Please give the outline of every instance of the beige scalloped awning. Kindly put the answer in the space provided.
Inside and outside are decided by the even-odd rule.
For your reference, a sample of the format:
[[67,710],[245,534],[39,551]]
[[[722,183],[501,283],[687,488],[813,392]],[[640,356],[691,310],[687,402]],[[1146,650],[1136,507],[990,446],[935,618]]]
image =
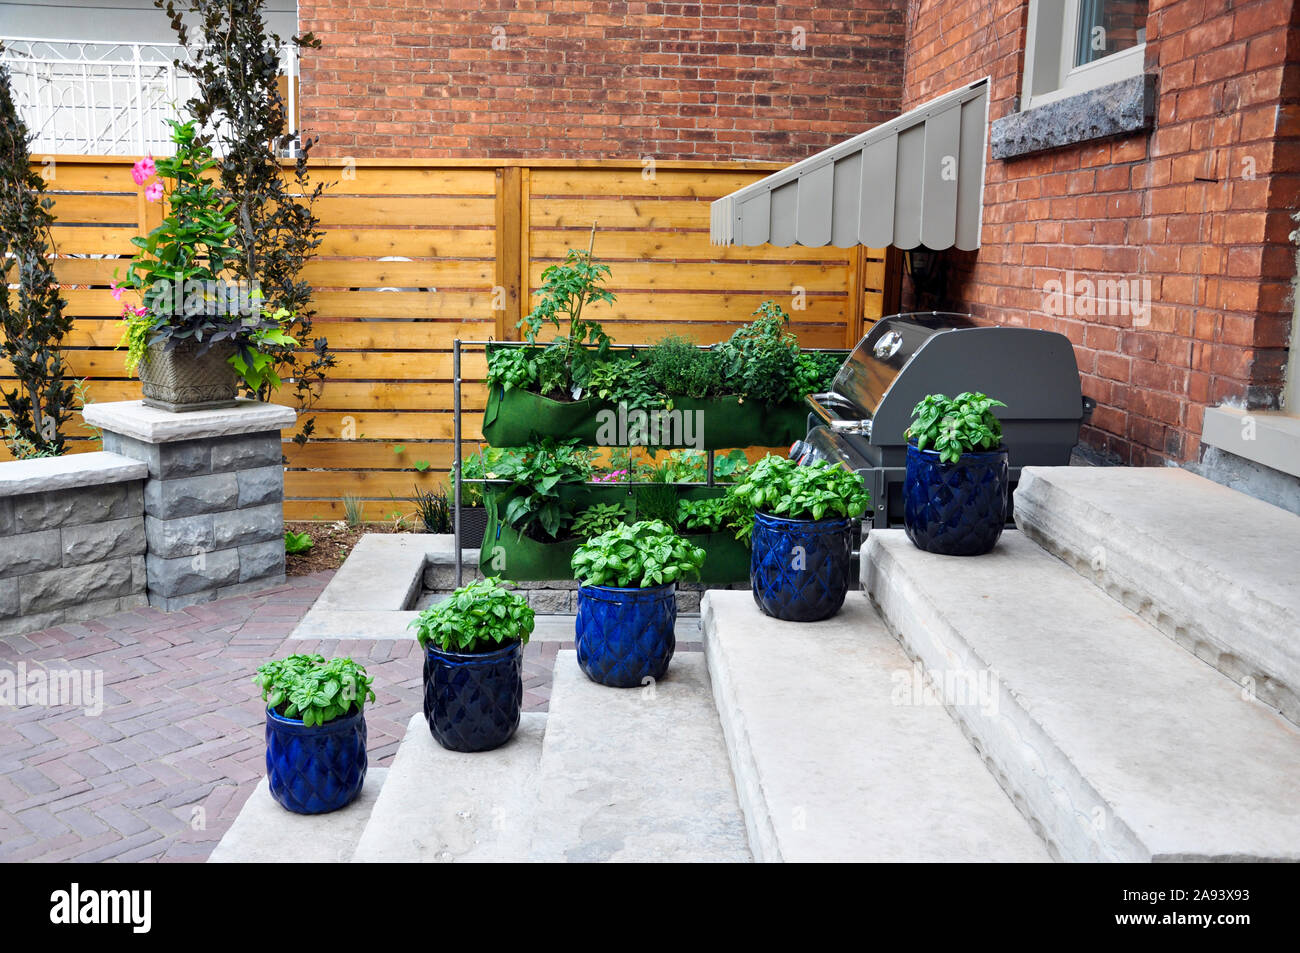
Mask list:
[[987,132],[988,79],[983,80],[939,97],[896,118],[711,203],[711,241],[717,245],[850,246],[945,249],[952,247],[967,250],[979,248]]

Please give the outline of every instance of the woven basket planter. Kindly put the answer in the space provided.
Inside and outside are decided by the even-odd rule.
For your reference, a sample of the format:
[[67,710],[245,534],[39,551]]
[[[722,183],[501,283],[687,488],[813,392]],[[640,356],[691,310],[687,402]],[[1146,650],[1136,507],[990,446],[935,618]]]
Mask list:
[[237,395],[237,373],[228,361],[235,351],[234,343],[224,342],[213,345],[200,354],[198,343],[186,340],[167,350],[162,344],[151,345],[140,362],[138,370],[141,381],[144,405],[176,413],[233,406]]

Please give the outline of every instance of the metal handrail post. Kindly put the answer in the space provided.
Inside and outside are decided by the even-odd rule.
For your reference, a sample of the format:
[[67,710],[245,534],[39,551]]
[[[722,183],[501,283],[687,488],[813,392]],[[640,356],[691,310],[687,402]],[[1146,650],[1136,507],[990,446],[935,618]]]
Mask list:
[[461,492],[461,340],[457,337],[453,342],[453,459],[452,463],[453,483],[453,524],[455,559],[455,573],[456,589],[462,585],[462,560],[460,522]]

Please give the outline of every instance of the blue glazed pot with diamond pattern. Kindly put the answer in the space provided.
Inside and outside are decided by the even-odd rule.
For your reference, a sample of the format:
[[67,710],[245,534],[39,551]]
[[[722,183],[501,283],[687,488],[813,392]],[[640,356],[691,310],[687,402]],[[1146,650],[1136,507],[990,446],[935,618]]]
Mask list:
[[907,535],[919,549],[936,554],[962,556],[980,555],[993,550],[1005,526],[1008,508],[1009,455],[1006,450],[964,453],[955,464],[943,462],[936,451],[918,449],[910,442],[907,449],[904,489],[904,524]]
[[463,752],[479,752],[498,748],[513,736],[519,724],[523,695],[522,662],[522,642],[516,641],[496,650],[483,653],[456,653],[439,650],[430,641],[425,650],[424,673],[424,713],[433,737],[446,749]]
[[851,578],[852,532],[853,520],[840,517],[818,521],[792,520],[760,512],[755,513],[752,537],[750,582],[756,604],[768,615],[785,621],[812,622],[832,617],[842,607]]
[[266,764],[270,791],[274,799],[289,811],[301,814],[319,814],[341,809],[357,797],[363,785],[368,765],[366,748],[367,734],[363,711],[307,728],[300,719],[287,718],[268,708],[266,716]]
[[658,680],[664,676],[675,650],[675,624],[677,612],[674,584],[643,588],[623,588],[604,586],[581,586],[578,591],[576,627],[576,651],[579,664],[585,674],[595,682],[612,687],[633,687],[643,685],[646,679]]

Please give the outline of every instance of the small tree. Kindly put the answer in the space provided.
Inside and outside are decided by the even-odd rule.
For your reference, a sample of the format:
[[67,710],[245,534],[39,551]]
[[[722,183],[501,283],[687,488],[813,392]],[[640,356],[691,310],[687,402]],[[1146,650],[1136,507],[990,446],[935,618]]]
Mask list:
[[[165,11],[189,59],[176,64],[197,82],[197,93],[184,107],[220,146],[221,185],[236,208],[236,231],[230,242],[238,252],[231,268],[237,278],[259,285],[271,310],[285,309],[295,316],[288,330],[297,341],[311,343],[309,352],[288,345],[273,349],[279,376],[292,383],[300,412],[313,406],[327,371],[338,363],[324,337],[313,337],[312,287],[301,275],[302,268],[320,246],[323,234],[313,206],[324,190],[321,183],[311,184],[306,162],[316,139],[301,140],[290,174],[286,174],[281,160],[295,140],[287,105],[280,88],[280,54],[284,40],[267,30],[263,15],[265,0],[154,0],[155,6]],[[295,46],[316,49],[322,44],[312,34],[290,38]],[[294,439],[304,444],[314,432],[314,418],[306,419]],[[193,38],[185,19],[196,27]],[[257,396],[269,396],[264,388]]]
[[72,327],[72,316],[66,315],[53,265],[52,213],[53,200],[44,195],[45,180],[30,168],[29,131],[17,114],[8,69],[0,61],[0,270],[0,329],[3,333],[0,351],[10,362],[16,381],[13,389],[3,392],[5,407],[0,413],[4,440],[17,457],[55,456],[63,453],[67,446],[60,428],[71,419],[76,397],[76,387],[68,381],[60,343]]

